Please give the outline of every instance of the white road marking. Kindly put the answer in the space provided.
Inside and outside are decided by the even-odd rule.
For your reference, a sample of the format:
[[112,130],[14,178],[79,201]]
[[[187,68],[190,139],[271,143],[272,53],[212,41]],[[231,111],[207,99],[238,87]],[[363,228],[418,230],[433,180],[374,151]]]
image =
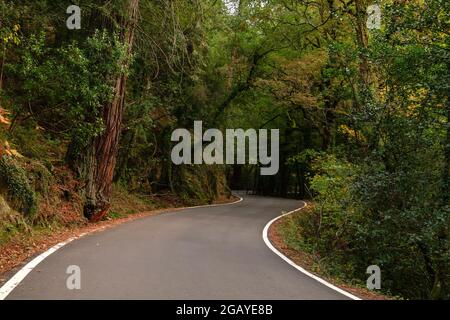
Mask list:
[[[0,288],[0,300],[4,300],[23,280],[34,268],[46,258],[59,249],[69,243],[91,232],[98,231],[105,229],[107,227],[100,227],[100,228],[93,230],[89,232],[83,233],[78,236],[70,238],[67,240],[56,245],[39,255],[24,266]],[[242,197],[238,196],[239,200],[229,203],[218,204],[210,205],[205,205],[189,207],[179,208],[173,208],[176,209],[189,209],[207,207],[212,207],[228,205],[235,204],[244,201]]]
[[80,237],[73,237],[52,247],[43,253],[39,255],[28,263],[21,269],[8,281],[0,288],[0,300],[4,300],[20,283],[35,267],[47,257],[65,245]]
[[267,246],[276,254],[286,262],[302,273],[312,278],[322,284],[354,300],[362,300],[362,299],[351,294],[315,275],[309,272],[303,268],[299,266],[294,262],[279,251],[273,246],[268,237],[268,232],[270,227],[274,222],[283,217],[291,214],[297,211],[306,207],[308,205],[304,201],[304,206],[302,207],[281,215],[273,219],[267,223],[263,230],[262,235],[264,241]]
[[236,204],[244,200],[243,199],[243,198],[237,195],[234,196],[237,196],[239,199],[233,202],[229,203],[214,204],[210,205],[203,205],[187,207],[179,208],[182,209],[192,209],[197,208],[210,207],[214,207],[227,205]]
[[[87,234],[86,232],[76,237],[69,238],[69,239],[56,245],[39,255],[28,263],[22,268],[0,288],[0,300],[4,300],[23,280],[36,266],[53,253],[67,244]],[[282,215],[273,219],[268,223],[266,225],[263,231],[263,239],[267,246],[275,253],[292,266],[304,274],[314,279],[328,287],[354,300],[361,300],[361,299],[335,286],[303,269],[276,249],[270,242],[268,238],[268,231],[270,226],[277,220],[298,210],[297,209]],[[207,207],[212,207],[235,204],[244,200],[239,195],[239,200],[235,201],[236,202],[221,204],[196,206],[183,208],[184,209],[189,209]],[[91,232],[106,229],[103,226],[102,228],[94,230]],[[306,206],[305,202],[302,208]]]

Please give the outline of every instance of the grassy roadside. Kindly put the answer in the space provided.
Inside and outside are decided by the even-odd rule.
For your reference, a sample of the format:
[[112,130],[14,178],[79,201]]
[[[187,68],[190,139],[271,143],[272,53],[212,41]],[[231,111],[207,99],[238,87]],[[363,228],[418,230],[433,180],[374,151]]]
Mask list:
[[391,296],[368,290],[361,281],[354,279],[348,279],[345,274],[345,266],[336,266],[329,263],[326,258],[320,256],[314,252],[314,249],[305,244],[302,240],[302,231],[300,226],[299,219],[307,219],[313,207],[309,206],[281,218],[271,225],[269,232],[269,238],[272,244],[281,252],[297,264],[312,273],[322,278],[340,288],[352,294],[365,300],[390,300],[396,298]]
[[[100,231],[123,223],[129,221],[144,217],[156,215],[169,211],[180,209],[187,206],[182,200],[171,194],[152,196],[128,193],[124,188],[119,187],[115,187],[111,201],[111,206],[110,213],[105,220],[95,223],[89,223],[78,213],[78,219],[69,221],[65,224],[63,220],[59,219],[45,225],[39,224],[31,227],[27,225],[20,230],[9,230],[7,236],[3,236],[0,242],[0,285],[7,280],[7,273],[12,270],[26,263],[29,259],[55,245],[72,237],[76,237],[81,234]],[[234,197],[227,199],[220,198],[216,203],[223,203],[235,201]],[[1,231],[5,234],[5,230]]]

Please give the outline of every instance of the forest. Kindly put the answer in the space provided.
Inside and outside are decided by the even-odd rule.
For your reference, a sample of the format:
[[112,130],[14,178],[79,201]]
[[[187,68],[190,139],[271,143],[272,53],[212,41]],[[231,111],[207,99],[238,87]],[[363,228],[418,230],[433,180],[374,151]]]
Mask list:
[[[245,190],[250,194],[306,199],[315,204],[313,210],[296,221],[302,249],[321,256],[334,275],[347,279],[366,279],[366,266],[379,265],[383,273],[383,291],[407,299],[450,299],[450,78],[450,2],[445,0],[207,0],[0,0],[0,249],[18,234],[108,219],[118,214],[114,198],[133,197],[142,202],[161,201],[193,205],[210,203],[228,198],[233,190]],[[232,129],[279,129],[279,171],[272,175],[261,175],[261,164],[174,164],[171,160],[172,132],[180,127],[193,131],[194,121],[203,121],[203,128]],[[71,28],[69,24],[73,12],[66,10],[72,5],[80,7],[80,20]],[[379,12],[367,10],[375,4]]]

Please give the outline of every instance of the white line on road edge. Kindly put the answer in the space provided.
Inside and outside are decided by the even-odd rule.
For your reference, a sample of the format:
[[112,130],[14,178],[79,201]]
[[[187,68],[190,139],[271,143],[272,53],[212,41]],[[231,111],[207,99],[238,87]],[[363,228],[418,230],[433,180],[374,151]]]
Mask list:
[[197,208],[210,207],[214,207],[227,205],[236,204],[244,200],[243,199],[243,198],[237,195],[233,195],[235,196],[239,198],[239,199],[233,202],[229,203],[224,203],[208,205],[201,205],[197,206],[187,207],[179,208],[182,209],[192,209]]
[[65,245],[79,237],[73,237],[52,247],[43,253],[39,255],[27,264],[21,269],[8,281],[0,288],[0,300],[4,300],[21,281],[41,262],[47,257]]
[[309,272],[303,268],[299,266],[294,262],[283,254],[273,246],[268,237],[268,232],[270,227],[274,222],[283,217],[291,214],[297,211],[306,207],[307,206],[306,202],[302,202],[305,204],[302,207],[281,215],[273,219],[267,223],[263,230],[262,235],[264,241],[267,246],[276,254],[286,262],[304,274],[312,278],[322,284],[354,300],[362,300],[362,299],[351,294],[315,275]]
[[[80,238],[88,233],[83,233],[78,236],[70,238],[63,242],[57,244],[46,251],[39,255],[28,263],[23,267],[11,278],[0,288],[0,300],[4,300],[23,280],[34,268],[46,258],[59,249],[72,241]],[[189,209],[207,207],[213,207],[227,205],[235,204],[244,201],[242,197],[235,195],[240,199],[231,203],[216,204],[212,205],[205,205],[189,207],[181,208],[173,208],[176,209]],[[102,227],[91,232],[102,230],[107,227]]]

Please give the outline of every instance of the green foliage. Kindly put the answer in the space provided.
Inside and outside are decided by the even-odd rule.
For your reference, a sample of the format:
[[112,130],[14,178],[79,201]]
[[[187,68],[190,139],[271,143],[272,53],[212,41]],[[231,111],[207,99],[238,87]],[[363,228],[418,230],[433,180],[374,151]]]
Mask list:
[[208,167],[194,166],[196,165],[188,166],[183,165],[183,166],[177,168],[173,177],[171,177],[173,188],[185,203],[193,205],[203,204],[205,203],[210,204],[221,195],[225,194],[226,184],[224,180],[223,170],[220,166]]
[[7,156],[2,156],[0,159],[0,176],[1,190],[5,193],[13,208],[25,214],[26,216],[31,217],[36,213],[37,207],[36,196],[33,190],[30,186],[25,172],[18,162],[12,158]]
[[[24,40],[24,52],[21,63],[7,66],[21,83],[19,94],[22,105],[16,104],[16,113],[20,114],[31,108],[32,115],[40,124],[62,133],[69,133],[68,137],[75,139],[81,144],[85,144],[93,137],[99,134],[103,129],[101,118],[102,105],[111,101],[113,94],[115,77],[122,72],[123,61],[125,54],[125,49],[116,36],[105,31],[97,31],[81,45],[74,41],[58,48],[51,48],[46,45],[46,35],[42,32],[38,35],[33,34]],[[29,105],[29,101],[33,101],[33,105]]]
[[[428,166],[429,170],[420,174],[418,170],[401,172],[399,167],[395,173],[388,173],[381,163],[376,164],[374,159],[358,167],[329,154],[315,160],[313,167],[316,173],[311,180],[311,188],[317,193],[315,211],[315,215],[298,221],[298,229],[307,248],[318,253],[327,261],[331,270],[340,277],[365,280],[364,268],[372,264],[379,265],[383,272],[383,287],[385,291],[399,293],[407,297],[417,298],[444,297],[448,295],[446,284],[449,276],[450,265],[447,234],[449,225],[449,211],[439,206],[439,174],[433,173],[433,166]],[[433,185],[437,193],[432,193]]]
[[[332,223],[345,224],[346,215],[342,213],[347,210],[350,198],[351,197],[349,188],[351,185],[357,168],[352,164],[341,160],[339,162],[334,155],[327,155],[322,158],[317,158],[313,164],[313,169],[316,173],[310,180],[310,185],[313,191],[317,193],[316,199],[319,209],[323,213],[322,222],[326,225],[328,217]],[[326,212],[331,213],[332,216],[325,215]]]
[[[348,80],[353,92],[353,103],[348,105],[350,112],[338,118],[341,124],[338,138],[343,144],[312,162],[310,185],[315,194],[315,216],[298,221],[298,229],[304,237],[306,247],[319,253],[335,272],[350,278],[365,280],[365,268],[372,264],[380,265],[383,275],[382,286],[385,290],[411,298],[449,299],[449,232],[450,220],[448,178],[449,164],[448,141],[448,94],[449,90],[448,71],[448,11],[442,1],[428,2],[409,2],[401,5],[388,2],[383,9],[385,25],[382,30],[372,32],[368,48],[358,48],[340,41],[331,44],[329,54],[334,61],[326,66],[323,76],[335,80]],[[370,63],[377,87],[355,86],[350,77],[357,72],[354,63],[361,59],[361,51]],[[350,65],[347,73],[339,73],[341,59]],[[300,163],[307,157],[301,154],[292,158]],[[347,99],[347,94],[338,99]]]

